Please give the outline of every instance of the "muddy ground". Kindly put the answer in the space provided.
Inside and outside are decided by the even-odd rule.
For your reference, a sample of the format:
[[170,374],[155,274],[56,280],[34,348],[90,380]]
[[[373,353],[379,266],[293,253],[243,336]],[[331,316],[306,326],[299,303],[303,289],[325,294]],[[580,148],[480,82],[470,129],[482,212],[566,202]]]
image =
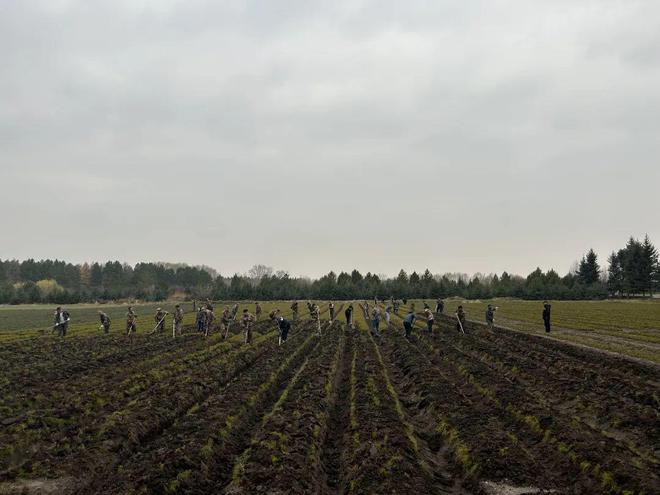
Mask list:
[[152,494],[178,493],[283,494],[405,493],[498,494],[565,493],[569,494],[660,493],[660,369],[655,365],[616,357],[548,339],[468,323],[466,336],[456,331],[453,320],[440,316],[431,335],[418,323],[410,340],[404,337],[399,316],[393,315],[391,326],[381,326],[381,336],[370,333],[368,323],[355,304],[356,329],[323,316],[321,336],[313,322],[303,319],[295,324],[285,345],[279,346],[273,322],[257,322],[251,346],[244,345],[237,325],[227,341],[217,334],[207,339],[192,331],[177,341],[165,335],[139,336],[131,347],[125,341],[86,337],[55,344],[52,340],[15,342],[1,350],[4,378],[0,398],[0,493],[79,493]]

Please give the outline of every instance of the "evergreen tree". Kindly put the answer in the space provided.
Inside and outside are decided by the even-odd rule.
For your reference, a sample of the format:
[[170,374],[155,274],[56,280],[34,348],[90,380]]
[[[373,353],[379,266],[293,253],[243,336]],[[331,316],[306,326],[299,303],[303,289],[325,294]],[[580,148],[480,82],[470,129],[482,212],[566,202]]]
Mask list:
[[363,281],[363,277],[360,272],[356,269],[354,269],[351,273],[351,279],[354,285],[356,285]]
[[600,281],[600,267],[597,261],[597,255],[591,248],[588,253],[584,256],[580,262],[578,270],[578,280],[585,285],[591,285]]
[[609,293],[612,295],[622,294],[624,289],[624,276],[621,261],[620,253],[613,252],[608,259],[609,264],[607,286]]
[[644,285],[643,266],[643,251],[641,243],[631,236],[624,249],[620,253],[623,273],[624,287],[624,291],[628,294],[641,294]]
[[103,269],[99,263],[96,262],[91,265],[90,276],[90,283],[91,287],[97,289],[102,287],[103,281]]
[[348,273],[341,271],[337,278],[337,285],[340,286],[347,287],[352,286],[352,279],[351,277]]
[[655,247],[651,242],[647,234],[641,247],[642,252],[640,272],[640,276],[642,285],[642,290],[651,294],[657,286],[658,264],[658,253]]

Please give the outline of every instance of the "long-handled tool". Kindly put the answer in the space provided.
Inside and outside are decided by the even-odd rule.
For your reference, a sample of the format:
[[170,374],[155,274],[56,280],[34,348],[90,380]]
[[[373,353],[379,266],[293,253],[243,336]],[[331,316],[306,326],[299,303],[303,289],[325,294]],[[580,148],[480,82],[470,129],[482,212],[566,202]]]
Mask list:
[[465,334],[462,323],[460,317],[456,313],[457,320],[459,324],[459,327],[462,333]]
[[51,333],[52,333],[61,326],[62,326],[69,322],[70,321],[70,317],[63,322],[57,323],[52,326]]
[[165,319],[168,313],[166,312],[162,319],[157,323],[153,330],[148,334],[150,335],[155,333],[157,328],[158,328]]
[[224,340],[226,340],[228,335],[228,334],[232,321],[234,321],[234,317],[230,318],[225,326]]

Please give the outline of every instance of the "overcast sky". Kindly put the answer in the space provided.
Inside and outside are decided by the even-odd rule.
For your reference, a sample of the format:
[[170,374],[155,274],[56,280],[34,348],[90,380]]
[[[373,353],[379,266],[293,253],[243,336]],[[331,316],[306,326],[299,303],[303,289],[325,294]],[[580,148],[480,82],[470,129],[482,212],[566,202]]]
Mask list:
[[659,1],[320,1],[137,1],[0,0],[0,258],[59,258],[78,263],[86,260],[165,261],[211,265],[225,275],[245,271],[258,262],[297,274],[317,276],[332,269],[394,274],[401,268],[411,270],[526,273],[538,266],[564,272],[591,246],[604,260],[610,251],[623,245],[630,234],[660,240],[660,7]]

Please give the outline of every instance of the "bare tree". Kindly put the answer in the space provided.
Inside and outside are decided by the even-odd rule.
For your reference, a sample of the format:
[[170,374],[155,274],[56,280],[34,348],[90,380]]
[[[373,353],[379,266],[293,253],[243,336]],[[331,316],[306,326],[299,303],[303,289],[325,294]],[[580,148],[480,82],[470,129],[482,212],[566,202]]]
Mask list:
[[248,277],[254,280],[259,280],[265,276],[270,276],[274,272],[273,268],[262,264],[253,265],[248,272]]

